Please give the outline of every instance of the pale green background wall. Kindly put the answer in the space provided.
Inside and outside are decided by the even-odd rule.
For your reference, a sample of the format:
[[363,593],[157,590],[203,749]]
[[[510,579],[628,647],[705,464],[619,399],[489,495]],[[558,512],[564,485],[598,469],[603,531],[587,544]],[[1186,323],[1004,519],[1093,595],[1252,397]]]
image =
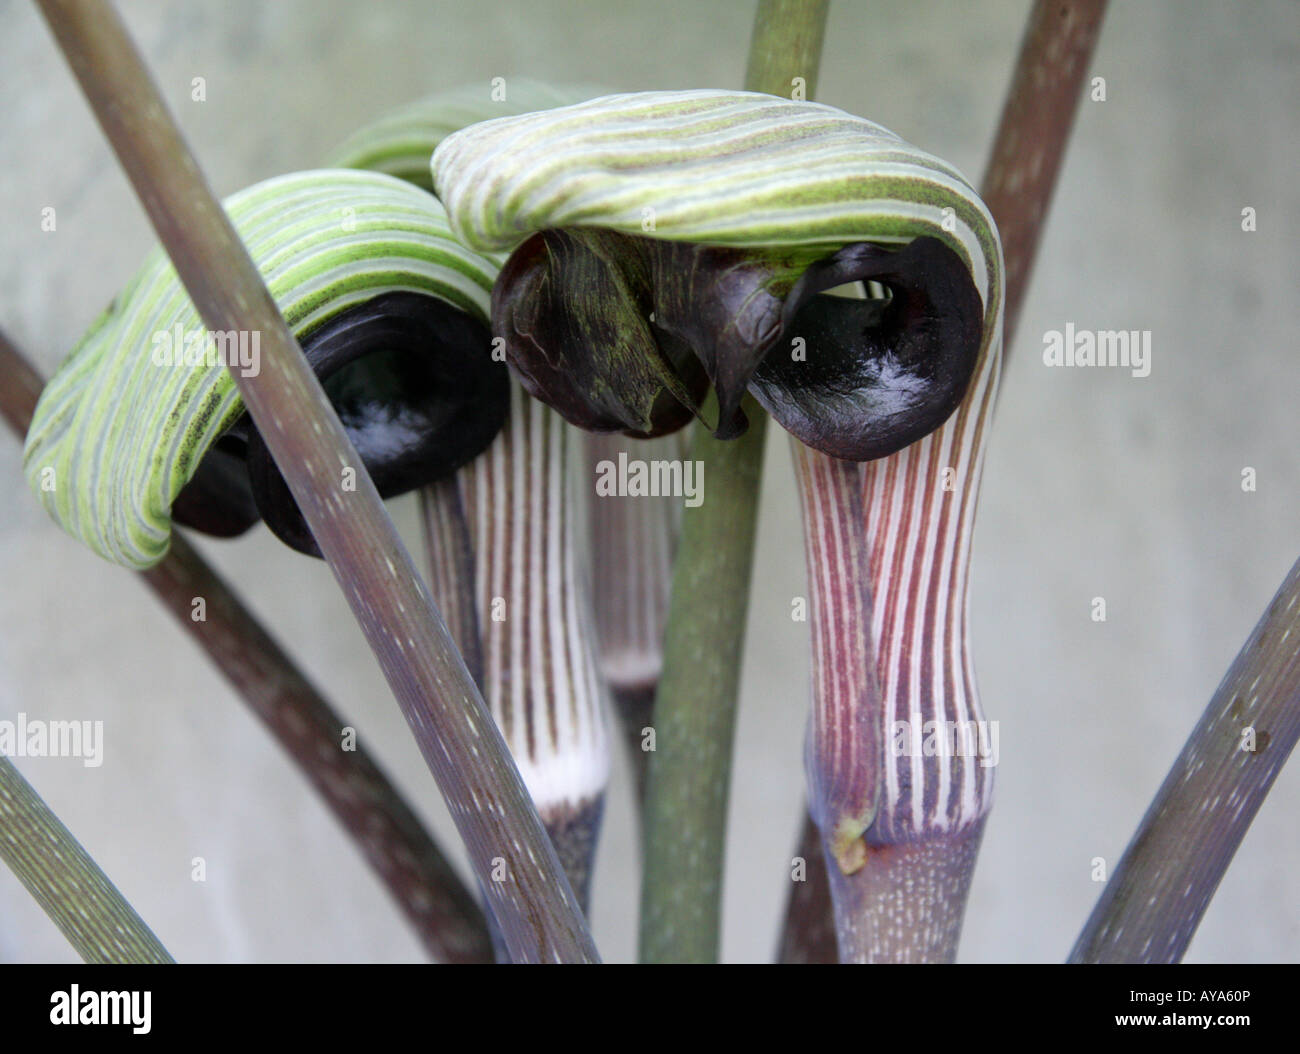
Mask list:
[[[973,616],[978,673],[988,714],[1002,723],[999,783],[961,952],[966,961],[1060,959],[1100,890],[1089,878],[1094,855],[1115,861],[1179,745],[1300,548],[1300,385],[1296,366],[1300,12],[1294,3],[1118,2],[1114,4],[1093,67],[1107,79],[1108,101],[1083,106],[998,411],[975,549]],[[0,436],[0,715],[105,720],[106,764],[93,770],[70,760],[21,760],[19,765],[181,960],[415,960],[420,951],[349,843],[229,690],[138,584],[56,532],[22,486],[17,443]],[[749,2],[238,3],[125,3],[125,16],[217,190],[223,195],[271,174],[310,166],[354,127],[396,105],[443,86],[515,74],[636,89],[739,85],[752,6]],[[152,234],[30,4],[0,1],[0,323],[49,370],[140,262]],[[727,960],[765,960],[773,948],[801,800],[801,744],[807,686],[806,626],[789,622],[790,597],[804,591],[802,549],[784,438],[775,431],[768,466],[733,789],[724,945]],[[833,2],[820,99],[871,117],[979,178],[1028,3],[875,3]],[[240,543],[202,546],[316,676],[439,831],[451,830],[430,778],[324,566],[292,556],[261,531]],[[1300,960],[1300,771],[1285,770],[1191,947],[1193,960]],[[607,959],[633,956],[636,885],[625,774],[619,757],[592,921]],[[1066,324],[1153,330],[1153,374],[1045,369],[1039,357],[1043,331]],[[8,872],[0,870],[0,960],[70,960],[72,952]],[[418,541],[410,500],[393,507],[412,545]],[[209,882],[190,883],[192,856],[207,857]],[[1092,596],[1107,597],[1109,621],[1089,621]],[[1258,209],[1258,232],[1238,230],[1243,205]],[[40,209],[57,207],[57,234],[40,232]],[[1241,466],[1257,468],[1259,491],[1240,491]],[[192,77],[207,78],[207,102],[190,101]]]

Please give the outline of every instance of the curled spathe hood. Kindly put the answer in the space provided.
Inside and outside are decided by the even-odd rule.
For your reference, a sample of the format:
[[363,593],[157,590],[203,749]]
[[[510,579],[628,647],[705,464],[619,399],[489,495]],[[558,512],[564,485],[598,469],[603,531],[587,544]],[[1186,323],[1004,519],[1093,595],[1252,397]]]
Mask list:
[[[496,262],[466,249],[451,236],[442,207],[433,196],[385,174],[321,169],[274,178],[235,194],[223,203],[283,314],[323,383],[381,493],[400,493],[475,456],[499,430],[508,402],[506,372],[491,359],[486,321]],[[263,516],[283,540],[309,553],[315,545],[245,410],[224,362],[238,356],[241,368],[255,369],[256,334],[235,335],[211,355],[189,339],[207,331],[165,253],[155,248],[141,269],[77,345],[46,386],[25,441],[24,468],[33,490],[59,525],[105,558],[135,569],[148,568],[166,555],[174,518],[212,534],[235,535]],[[412,448],[422,444],[437,454],[428,459]]]
[[[889,454],[939,426],[959,403],[978,364],[995,345],[1001,310],[1001,250],[990,214],[960,172],[871,122],[826,106],[746,92],[692,91],[619,94],[552,110],[480,123],[445,138],[431,158],[434,183],[457,237],[479,252],[512,251],[493,290],[492,331],[506,340],[506,356],[530,392],[584,428],[645,436],[672,431],[700,413],[710,383],[718,396],[717,435],[734,437],[746,427],[740,401],[746,389],[797,438],[831,455],[860,461]],[[865,299],[823,296],[830,288],[867,282]]]
[[363,169],[387,173],[431,191],[432,183],[429,162],[432,151],[443,139],[464,127],[503,116],[511,116],[563,106],[606,93],[591,85],[553,85],[527,78],[510,76],[496,79],[499,83],[482,82],[451,87],[404,105],[384,115],[348,136],[327,158],[326,167]]

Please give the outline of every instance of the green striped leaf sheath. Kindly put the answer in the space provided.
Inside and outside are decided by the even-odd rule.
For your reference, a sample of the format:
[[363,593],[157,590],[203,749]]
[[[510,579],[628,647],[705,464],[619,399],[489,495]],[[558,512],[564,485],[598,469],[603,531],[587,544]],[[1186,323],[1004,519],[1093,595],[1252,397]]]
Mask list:
[[[930,721],[982,720],[970,659],[966,620],[970,543],[986,429],[998,372],[1003,304],[1001,250],[993,218],[960,172],[873,123],[830,107],[751,93],[694,90],[610,96],[543,114],[498,119],[446,138],[433,155],[434,182],[458,237],[479,251],[504,251],[545,228],[598,227],[661,239],[740,247],[805,246],[820,255],[859,241],[895,246],[925,235],[941,240],[964,261],[985,308],[979,358],[964,402],[942,428],[894,455],[862,466],[861,526],[841,536],[844,543],[867,546],[860,559],[846,559],[830,535],[818,549],[830,562],[809,577],[815,615],[819,590],[830,596],[828,578],[865,565],[871,599],[870,622],[881,702],[869,725],[844,697],[837,638],[857,621],[838,602],[824,605],[825,626],[814,659],[814,705],[809,754],[824,808],[813,805],[824,833],[855,820],[883,842],[976,824],[990,805],[992,773],[975,758],[895,755],[892,735],[899,720],[920,731]],[[815,481],[803,491],[822,503],[807,524],[841,522],[848,509]]]
[[[24,466],[33,490],[59,525],[105,558],[138,570],[154,565],[166,554],[171,530],[170,507],[210,446],[243,412],[242,401],[219,355],[169,355],[164,341],[176,334],[207,333],[170,263],[156,248],[124,291],[96,321],[51,380],[40,401],[27,438]],[[452,239],[442,207],[430,194],[383,174],[320,169],[273,178],[231,196],[224,205],[296,337],[302,339],[341,311],[385,293],[406,291],[433,295],[485,321],[496,264]]]

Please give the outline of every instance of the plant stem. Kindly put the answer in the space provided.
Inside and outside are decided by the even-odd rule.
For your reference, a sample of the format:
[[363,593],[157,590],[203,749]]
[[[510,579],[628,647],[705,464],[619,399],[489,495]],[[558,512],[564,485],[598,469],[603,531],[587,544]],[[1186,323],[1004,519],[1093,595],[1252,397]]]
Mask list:
[[[735,711],[751,574],[766,417],[748,395],[743,403],[750,429],[739,440],[717,441],[698,423],[694,426],[690,457],[704,464],[707,492],[700,507],[684,510],[664,644],[664,668],[653,709],[656,746],[648,765],[645,813],[645,841],[640,952],[645,962],[713,962],[718,958],[726,816]],[[808,96],[814,94],[829,0],[759,0],[745,83],[746,89],[788,95],[795,77],[802,77]]]
[[1108,0],[1037,0],[1028,22],[980,193],[997,221],[1004,252],[1005,282],[1004,356],[1009,353],[1059,173],[1077,114],[1078,104]]
[[780,964],[834,964],[839,962],[833,905],[820,832],[810,815],[806,814],[796,855],[804,861],[804,881],[792,882],[776,960]]
[[[483,695],[511,751],[580,904],[586,909],[609,770],[609,747],[605,694],[597,673],[588,596],[579,590],[575,538],[576,490],[570,442],[580,434],[558,415],[512,382],[509,412],[502,430],[487,450],[456,473],[454,496],[444,488],[426,498],[426,535],[433,557],[441,563],[434,595],[447,594],[455,612],[477,612],[477,624],[461,631],[480,650]],[[447,560],[458,550],[462,553],[454,573]]]
[[983,830],[983,820],[949,836],[935,836],[917,840],[866,846],[866,863],[854,875],[844,875],[827,853],[827,870],[834,905],[840,961],[858,963],[952,963],[960,937],[970,883]]
[[20,441],[24,438],[30,425],[35,408],[44,387],[44,380],[3,331],[0,331],[0,414]]
[[1240,843],[1300,735],[1300,563],[1296,562],[1233,662],[1154,799],[1108,882],[1069,957],[1072,963],[1175,963],[1181,960]]
[[99,0],[40,0],[41,8],[203,320],[211,330],[259,333],[263,352],[259,376],[231,375],[371,646],[449,806],[515,961],[591,961],[597,953],[576,901],[504,743],[392,523],[369,476],[229,220],[212,193],[113,9]]
[[[636,780],[638,815],[643,804],[649,752],[642,748],[646,729],[652,725],[654,699],[663,663],[663,640],[673,563],[680,526],[681,505],[663,497],[623,496],[591,499],[588,504],[591,593],[600,672],[608,686]],[[680,433],[646,441],[615,434],[584,433],[585,479],[594,480],[602,462],[617,463],[619,458],[679,459],[687,453]]]
[[642,898],[641,957],[644,962],[714,962],[718,953],[725,829],[735,709],[749,589],[766,417],[748,395],[744,406],[751,425],[740,439],[719,442],[701,427],[695,430],[690,457],[704,465],[705,500],[696,508],[684,510],[682,536],[672,581],[672,594],[664,646],[664,665],[653,712],[654,750],[650,752],[644,814],[645,849]]
[[745,90],[790,97],[796,86],[795,79],[802,78],[802,86],[808,99],[814,98],[822,53],[829,0],[759,0],[746,68]]
[[[478,609],[475,596],[476,559],[458,476],[454,474],[420,489],[420,497],[425,551],[429,566],[429,581],[435,603],[438,607],[476,685],[483,692],[484,661]],[[508,963],[510,958],[500,927],[488,911],[486,919],[494,962]]]
[[[451,963],[490,962],[492,955],[482,909],[408,804],[359,742],[344,750],[341,745],[342,729],[350,723],[332,708],[184,537],[176,532],[166,559],[140,574],[205,651],[311,783],[372,866],[434,960]],[[193,597],[206,597],[206,622],[189,618]]]
[[[192,636],[319,793],[368,860],[433,957],[443,962],[483,962],[492,960],[482,910],[422,824],[365,749],[341,750],[340,732],[346,724],[228,586],[177,531],[165,559],[140,575],[182,628]],[[21,440],[28,427],[44,382],[21,353],[0,331],[0,413]],[[200,596],[205,600],[205,619],[193,619],[193,601]]]
[[7,758],[0,755],[0,855],[86,963],[162,964],[174,962],[166,949],[94,861]]
[[[999,227],[1004,246],[1006,310],[1003,327],[1004,344],[1012,338],[1030,272],[1105,5],[1104,0],[1039,1],[1032,11],[997,134],[983,196]],[[953,900],[964,903],[983,823],[955,840],[940,835],[934,852],[925,852],[918,843],[883,856],[880,845],[870,848],[867,864],[856,876],[831,875],[841,901],[841,933],[860,946],[869,930],[851,921],[853,904],[876,915],[880,929],[869,957],[953,958],[960,929],[960,909],[953,920]],[[791,895],[781,947],[784,961],[815,961],[826,954],[814,944],[826,925],[812,925],[807,914],[825,901],[820,889],[798,888]],[[890,905],[890,898],[909,885],[918,892],[909,908],[899,900]],[[937,481],[921,476],[913,491],[919,494],[933,488]],[[910,911],[910,936],[889,918],[901,919]],[[809,865],[807,886],[821,881],[820,875]],[[956,486],[977,486],[978,475]],[[869,476],[883,471],[886,481],[891,470],[871,468]]]
[[483,690],[484,660],[478,607],[475,597],[476,557],[459,481],[454,475],[423,488],[420,494],[425,547],[430,567],[430,584],[437,604],[476,684]]

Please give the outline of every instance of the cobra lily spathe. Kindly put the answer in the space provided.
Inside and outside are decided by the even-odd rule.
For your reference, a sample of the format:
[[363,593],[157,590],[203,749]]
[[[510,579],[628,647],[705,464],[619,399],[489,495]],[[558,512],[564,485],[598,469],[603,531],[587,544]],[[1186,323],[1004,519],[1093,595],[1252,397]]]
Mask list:
[[[919,956],[942,955],[961,916],[973,856],[990,801],[992,774],[975,759],[894,748],[893,730],[982,721],[966,637],[966,580],[980,463],[1002,339],[1001,250],[990,213],[960,172],[870,122],[829,107],[750,93],[699,91],[622,94],[543,113],[495,120],[447,137],[433,156],[434,182],[458,237],[480,252],[513,251],[492,292],[493,330],[528,389],[583,428],[648,436],[670,432],[700,414],[708,384],[717,392],[719,437],[737,435],[746,427],[739,400],[747,389],[798,442],[795,459],[804,501],[815,648],[809,767],[811,808],[830,855],[845,957],[888,957],[898,917],[933,916],[932,934],[908,946]],[[899,881],[898,862],[924,868],[930,888]],[[850,283],[864,283],[858,298],[817,295]]]
[[[229,198],[226,207],[381,492],[389,497],[448,474],[485,447],[502,425],[508,399],[507,374],[492,358],[484,313],[496,265],[453,240],[437,199],[387,175],[325,169],[269,179]],[[59,525],[106,558],[135,569],[150,567],[166,552],[174,519],[217,535],[237,535],[261,517],[291,546],[312,553],[316,547],[273,461],[248,419],[225,363],[238,356],[239,368],[256,371],[258,334],[208,334],[166,256],[156,249],[120,297],[101,315],[48,384],[27,435],[24,465],[32,488]],[[344,489],[357,466],[341,465],[338,480],[320,482]]]

